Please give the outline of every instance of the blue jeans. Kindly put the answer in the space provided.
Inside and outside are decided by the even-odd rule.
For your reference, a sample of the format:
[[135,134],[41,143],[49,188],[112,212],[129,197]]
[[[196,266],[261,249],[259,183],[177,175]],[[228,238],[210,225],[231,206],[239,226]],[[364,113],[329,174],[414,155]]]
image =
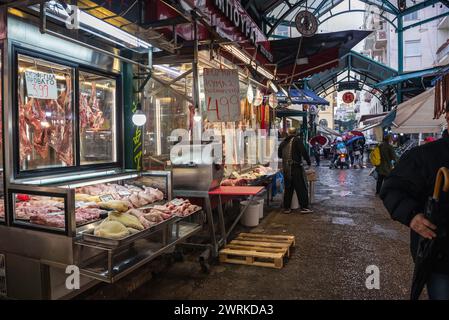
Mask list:
[[449,275],[445,274],[433,273],[430,277],[430,278],[427,284],[427,288],[430,300],[449,300]]

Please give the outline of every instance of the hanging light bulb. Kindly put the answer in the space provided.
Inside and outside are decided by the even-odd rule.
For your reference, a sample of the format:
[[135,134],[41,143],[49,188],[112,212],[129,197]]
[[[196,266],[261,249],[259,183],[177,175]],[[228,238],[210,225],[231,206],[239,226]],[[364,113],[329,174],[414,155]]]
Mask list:
[[254,92],[251,84],[249,84],[248,87],[247,94],[247,98],[249,103],[252,104],[254,100]]
[[195,122],[200,122],[202,118],[198,111],[198,108],[196,108],[195,111],[194,116],[193,118]]
[[139,126],[143,126],[146,122],[146,116],[142,110],[141,104],[139,102],[137,105],[137,109],[133,115],[132,117],[132,121],[134,125]]

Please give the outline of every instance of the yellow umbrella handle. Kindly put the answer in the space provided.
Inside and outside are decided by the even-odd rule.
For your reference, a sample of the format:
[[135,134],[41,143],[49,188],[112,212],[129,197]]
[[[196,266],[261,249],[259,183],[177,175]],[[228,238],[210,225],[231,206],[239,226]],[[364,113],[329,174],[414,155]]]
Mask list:
[[434,189],[433,199],[438,200],[439,200],[441,191],[442,189],[445,193],[449,191],[449,169],[445,167],[441,167],[443,168],[440,168],[437,174],[437,176]]

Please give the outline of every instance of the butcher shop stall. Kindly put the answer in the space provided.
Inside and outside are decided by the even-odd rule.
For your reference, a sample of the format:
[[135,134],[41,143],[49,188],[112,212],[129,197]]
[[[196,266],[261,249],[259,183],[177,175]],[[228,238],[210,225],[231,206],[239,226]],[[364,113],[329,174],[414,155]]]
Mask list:
[[[203,212],[200,207],[180,198],[173,198],[171,171],[143,171],[124,164],[125,145],[140,141],[126,136],[124,131],[139,132],[130,120],[128,110],[135,104],[126,97],[130,90],[123,89],[134,79],[126,75],[134,61],[121,58],[117,48],[98,41],[99,36],[86,38],[81,31],[72,38],[63,23],[55,23],[58,15],[41,16],[38,5],[23,11],[12,9],[3,12],[0,23],[2,80],[3,133],[0,160],[2,177],[1,181],[0,228],[0,296],[23,299],[50,299],[69,298],[102,281],[111,284],[202,230]],[[66,283],[67,276],[80,273],[80,290],[75,290]],[[147,50],[151,46],[141,41],[135,43],[138,48]]]

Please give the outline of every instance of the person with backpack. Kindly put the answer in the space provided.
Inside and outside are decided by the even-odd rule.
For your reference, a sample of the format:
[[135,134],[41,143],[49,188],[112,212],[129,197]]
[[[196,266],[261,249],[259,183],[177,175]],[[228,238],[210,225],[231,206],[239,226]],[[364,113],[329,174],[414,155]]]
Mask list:
[[391,144],[391,135],[387,135],[383,138],[383,142],[372,151],[370,156],[370,160],[372,164],[376,167],[377,174],[376,195],[380,193],[383,182],[386,177],[390,174],[393,167],[393,162],[397,162],[397,157],[395,152]]

